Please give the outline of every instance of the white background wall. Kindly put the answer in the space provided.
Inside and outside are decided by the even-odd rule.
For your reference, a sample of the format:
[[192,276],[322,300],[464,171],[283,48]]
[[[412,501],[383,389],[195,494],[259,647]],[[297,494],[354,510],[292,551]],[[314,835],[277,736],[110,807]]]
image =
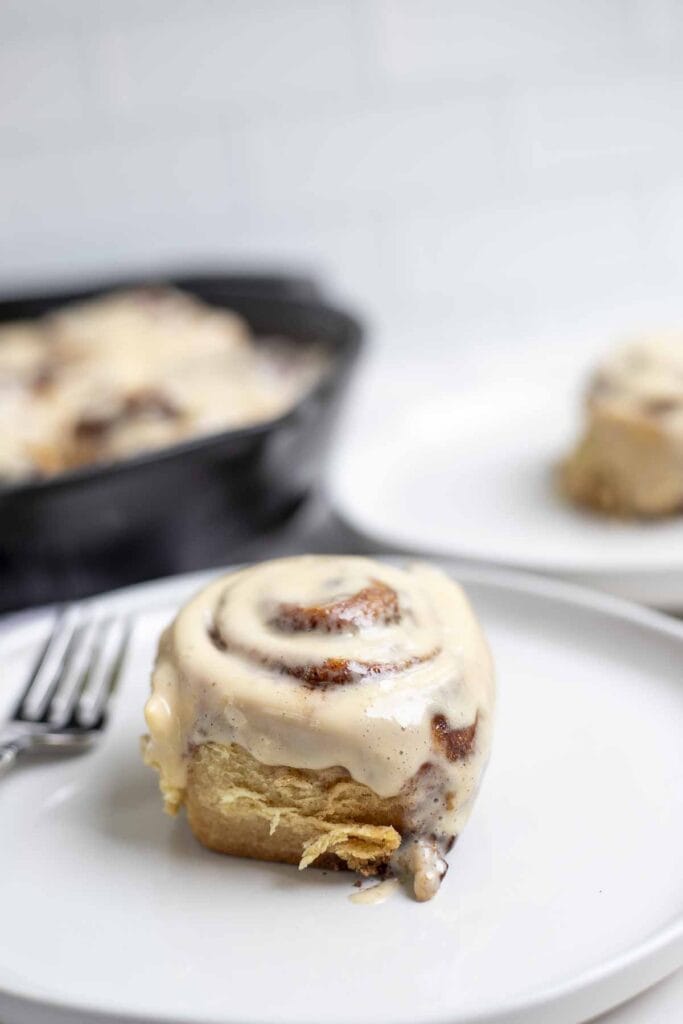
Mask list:
[[0,0],[0,288],[135,267],[228,260],[317,267],[373,318],[381,346],[442,346],[458,339],[555,335],[567,330],[683,320],[683,4],[674,0],[325,0]]

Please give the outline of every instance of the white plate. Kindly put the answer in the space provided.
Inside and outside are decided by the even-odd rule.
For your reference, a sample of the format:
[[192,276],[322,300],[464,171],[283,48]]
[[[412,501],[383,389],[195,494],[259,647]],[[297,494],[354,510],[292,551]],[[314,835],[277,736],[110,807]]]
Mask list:
[[[505,573],[465,570],[461,574],[484,623],[497,659],[500,697],[493,758],[473,818],[451,856],[451,870],[437,899],[420,905],[399,894],[380,906],[360,906],[349,901],[352,877],[230,859],[208,853],[193,840],[185,821],[163,817],[154,775],[140,764],[137,742],[156,637],[174,607],[197,585],[197,577],[138,587],[99,603],[142,608],[111,731],[98,751],[57,764],[21,766],[0,782],[0,1019],[6,1024],[73,1022],[99,1012],[112,1018],[233,1024],[497,1024],[581,1021],[630,996],[683,963],[683,816],[681,774],[683,627],[654,614],[560,584]],[[7,703],[48,625],[40,615],[0,634],[3,695]]]
[[383,414],[369,425],[362,412],[347,429],[331,475],[331,495],[334,505],[353,526],[392,548],[437,553],[556,575],[638,601],[670,609],[683,609],[683,517],[653,523],[621,522],[579,511],[558,497],[552,468],[571,445],[579,425],[575,421],[576,396],[550,374],[547,382],[507,381],[445,396],[414,396],[407,402],[385,403]]

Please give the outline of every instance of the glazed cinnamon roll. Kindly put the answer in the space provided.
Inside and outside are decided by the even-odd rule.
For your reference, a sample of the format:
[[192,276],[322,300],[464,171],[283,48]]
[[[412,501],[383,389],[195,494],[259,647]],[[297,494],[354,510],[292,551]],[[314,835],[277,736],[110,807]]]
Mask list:
[[447,868],[445,857],[469,816],[489,753],[494,692],[492,663],[483,634],[461,589],[439,570],[423,564],[403,569],[360,557],[304,556],[263,563],[220,578],[187,603],[162,637],[145,714],[150,735],[144,739],[144,759],[158,770],[166,808],[173,815],[185,804],[192,830],[202,843],[220,852],[308,866],[347,867],[367,875],[394,873],[408,878],[418,900],[433,897]]
[[621,347],[599,367],[590,383],[586,400],[587,424],[578,445],[561,467],[561,485],[567,496],[576,503],[607,514],[631,517],[653,518],[683,512],[683,335],[668,335],[634,343]]
[[255,338],[239,315],[171,288],[150,287],[121,292],[70,304],[39,319],[0,326],[0,482],[39,478],[93,464],[114,462],[208,435],[267,422],[290,410],[328,371],[331,357],[322,344],[295,342],[282,338]]

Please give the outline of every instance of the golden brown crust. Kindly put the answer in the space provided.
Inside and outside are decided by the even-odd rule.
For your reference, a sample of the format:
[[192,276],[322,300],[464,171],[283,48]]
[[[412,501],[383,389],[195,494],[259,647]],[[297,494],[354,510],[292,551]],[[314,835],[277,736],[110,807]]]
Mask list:
[[400,843],[403,808],[399,798],[382,799],[369,788],[354,781],[344,769],[336,768],[313,771],[260,764],[240,746],[209,743],[197,748],[191,756],[185,800],[190,825],[195,836],[207,847],[221,853],[292,864],[332,868],[347,867],[368,875],[380,873]]
[[587,431],[574,452],[560,467],[559,482],[563,493],[576,504],[604,514],[625,517],[656,518],[683,511],[683,467],[680,454],[675,450],[656,419],[645,415],[627,415],[601,406],[592,409]]

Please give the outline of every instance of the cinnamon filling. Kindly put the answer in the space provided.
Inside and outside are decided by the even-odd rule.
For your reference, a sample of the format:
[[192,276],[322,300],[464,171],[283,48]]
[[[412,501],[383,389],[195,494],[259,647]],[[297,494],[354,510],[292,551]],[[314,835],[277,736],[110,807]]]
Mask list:
[[[309,605],[286,602],[278,604],[276,615],[267,622],[271,628],[286,633],[357,633],[374,626],[391,626],[401,622],[402,614],[397,591],[377,579],[371,579],[369,584],[350,596],[324,603]],[[345,685],[357,682],[365,678],[399,673],[430,660],[440,653],[440,647],[421,654],[386,663],[339,657],[330,657],[318,662],[309,664],[290,664],[226,636],[215,621],[209,631],[210,639],[219,650],[228,651],[265,667],[291,676],[310,688]]]
[[657,398],[650,399],[643,404],[643,409],[646,414],[654,416],[664,416],[682,409],[683,407],[683,401],[678,398],[673,397],[669,398]]
[[143,389],[129,394],[120,409],[112,413],[86,413],[74,424],[74,434],[76,438],[84,440],[96,440],[104,437],[118,427],[126,423],[145,418],[167,420],[179,417],[181,412],[168,397],[161,392],[151,389]]
[[339,658],[328,658],[317,664],[304,665],[288,664],[279,659],[270,657],[255,649],[245,647],[233,641],[228,642],[214,623],[208,631],[208,636],[213,644],[218,650],[232,653],[270,669],[293,677],[309,688],[321,688],[355,683],[367,678],[399,673],[432,659],[440,653],[439,648],[422,655],[417,655],[392,663],[375,663]]
[[30,383],[30,388],[34,394],[39,395],[49,390],[54,383],[58,375],[58,368],[54,362],[44,362],[36,371],[32,377]]
[[396,624],[401,621],[401,612],[397,593],[392,588],[378,580],[372,580],[371,584],[349,597],[325,604],[306,606],[289,603],[280,604],[277,615],[268,623],[273,627],[285,632],[355,632],[371,626]]
[[445,756],[449,761],[454,762],[466,758],[471,752],[474,744],[478,723],[479,713],[477,712],[473,724],[459,729],[451,729],[447,718],[441,714],[433,716],[431,725],[433,738],[436,746]]

